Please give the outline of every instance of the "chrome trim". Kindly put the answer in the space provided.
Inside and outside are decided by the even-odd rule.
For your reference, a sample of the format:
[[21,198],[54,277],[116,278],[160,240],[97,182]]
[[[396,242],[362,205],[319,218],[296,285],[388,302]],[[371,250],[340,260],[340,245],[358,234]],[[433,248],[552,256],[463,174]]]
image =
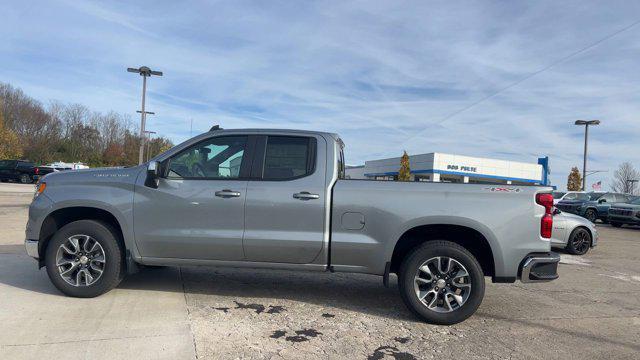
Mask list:
[[532,280],[528,277],[530,277],[531,270],[534,266],[538,264],[557,263],[561,260],[559,254],[553,252],[548,255],[538,255],[528,256],[524,261],[522,267],[520,279],[522,283],[529,283],[546,282],[554,280],[558,277],[557,276],[553,278],[541,280]]
[[39,259],[39,253],[38,246],[39,242],[36,240],[25,239],[25,247],[27,255],[36,259]]

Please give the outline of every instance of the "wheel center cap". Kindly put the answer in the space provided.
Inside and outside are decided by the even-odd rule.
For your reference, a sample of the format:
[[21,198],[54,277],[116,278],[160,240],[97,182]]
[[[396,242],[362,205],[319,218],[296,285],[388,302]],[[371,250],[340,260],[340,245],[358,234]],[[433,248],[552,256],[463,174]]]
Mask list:
[[82,265],[85,265],[88,261],[89,260],[88,257],[87,257],[83,255],[83,256],[80,257],[80,260],[79,260]]
[[438,279],[440,280],[437,280],[436,286],[439,288],[441,288],[445,287],[446,283],[447,282],[443,279]]

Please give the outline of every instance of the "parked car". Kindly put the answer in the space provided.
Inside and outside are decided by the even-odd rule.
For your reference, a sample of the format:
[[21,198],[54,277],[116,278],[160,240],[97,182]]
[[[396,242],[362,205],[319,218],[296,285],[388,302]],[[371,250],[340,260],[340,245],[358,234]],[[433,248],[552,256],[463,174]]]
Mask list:
[[609,222],[613,227],[620,227],[623,225],[640,225],[640,197],[635,197],[628,203],[618,203],[612,204],[609,210],[608,216]]
[[0,160],[0,181],[14,181],[24,183],[26,184],[31,183],[37,179],[38,170],[32,162],[24,160]]
[[553,191],[552,193],[554,200],[554,205],[563,200],[575,200],[578,198],[578,194],[582,194],[585,192],[577,191]]
[[597,229],[592,222],[580,216],[573,214],[565,213],[558,209],[554,212],[553,231],[551,241],[552,248],[562,248],[575,255],[583,255],[587,253],[589,249],[597,245],[598,235]]
[[[77,297],[95,297],[115,287],[126,273],[133,273],[141,265],[204,265],[377,274],[387,286],[390,273],[397,274],[401,297],[410,310],[427,321],[439,324],[456,324],[472,315],[483,300],[486,276],[499,283],[550,281],[557,278],[559,255],[550,251],[550,240],[553,227],[553,199],[550,187],[476,184],[429,183],[353,180],[346,180],[342,140],[336,134],[290,130],[222,130],[214,127],[211,131],[191,139],[137,167],[58,172],[47,175],[40,184],[29,210],[25,244],[28,254],[44,266],[51,281],[64,294]],[[503,216],[503,209],[509,209],[509,217]]]
[[557,203],[556,207],[564,212],[567,212],[579,215],[593,222],[599,219],[604,222],[608,222],[608,213],[610,205],[614,203],[626,203],[630,200],[629,195],[609,192],[590,192],[592,193],[578,194],[576,200],[563,200]]

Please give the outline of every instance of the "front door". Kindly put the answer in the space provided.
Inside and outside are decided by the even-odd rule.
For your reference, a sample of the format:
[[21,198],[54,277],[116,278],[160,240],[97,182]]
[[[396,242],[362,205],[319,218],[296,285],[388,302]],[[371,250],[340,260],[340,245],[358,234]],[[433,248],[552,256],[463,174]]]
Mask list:
[[313,262],[323,248],[325,220],[325,205],[327,194],[325,188],[326,163],[318,160],[317,154],[326,154],[326,142],[323,137],[307,136],[264,136],[259,138],[256,147],[256,158],[254,162],[252,174],[253,179],[248,182],[245,216],[244,248],[246,259],[250,261],[258,261],[301,264]]
[[142,257],[222,260],[243,260],[242,238],[244,230],[244,204],[246,196],[247,181],[243,175],[249,171],[248,160],[244,156],[248,140],[248,136],[219,136],[202,141],[184,150],[170,158],[164,165],[167,169],[165,177],[161,178],[157,189],[137,185],[134,204],[135,233],[136,243]]

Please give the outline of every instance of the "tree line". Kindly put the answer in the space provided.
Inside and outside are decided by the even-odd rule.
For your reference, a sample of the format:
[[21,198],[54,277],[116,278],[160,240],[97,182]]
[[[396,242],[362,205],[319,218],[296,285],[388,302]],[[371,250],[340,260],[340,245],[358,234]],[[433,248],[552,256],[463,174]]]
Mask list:
[[[82,162],[92,167],[103,166],[128,166],[137,164],[140,142],[139,129],[129,116],[113,112],[104,113],[93,111],[81,104],[68,104],[57,101],[53,101],[45,105],[26,94],[20,89],[5,83],[0,83],[0,159],[26,159],[41,165],[55,161],[72,162]],[[172,147],[172,142],[164,137],[156,137],[149,142],[150,155],[154,156]]]

